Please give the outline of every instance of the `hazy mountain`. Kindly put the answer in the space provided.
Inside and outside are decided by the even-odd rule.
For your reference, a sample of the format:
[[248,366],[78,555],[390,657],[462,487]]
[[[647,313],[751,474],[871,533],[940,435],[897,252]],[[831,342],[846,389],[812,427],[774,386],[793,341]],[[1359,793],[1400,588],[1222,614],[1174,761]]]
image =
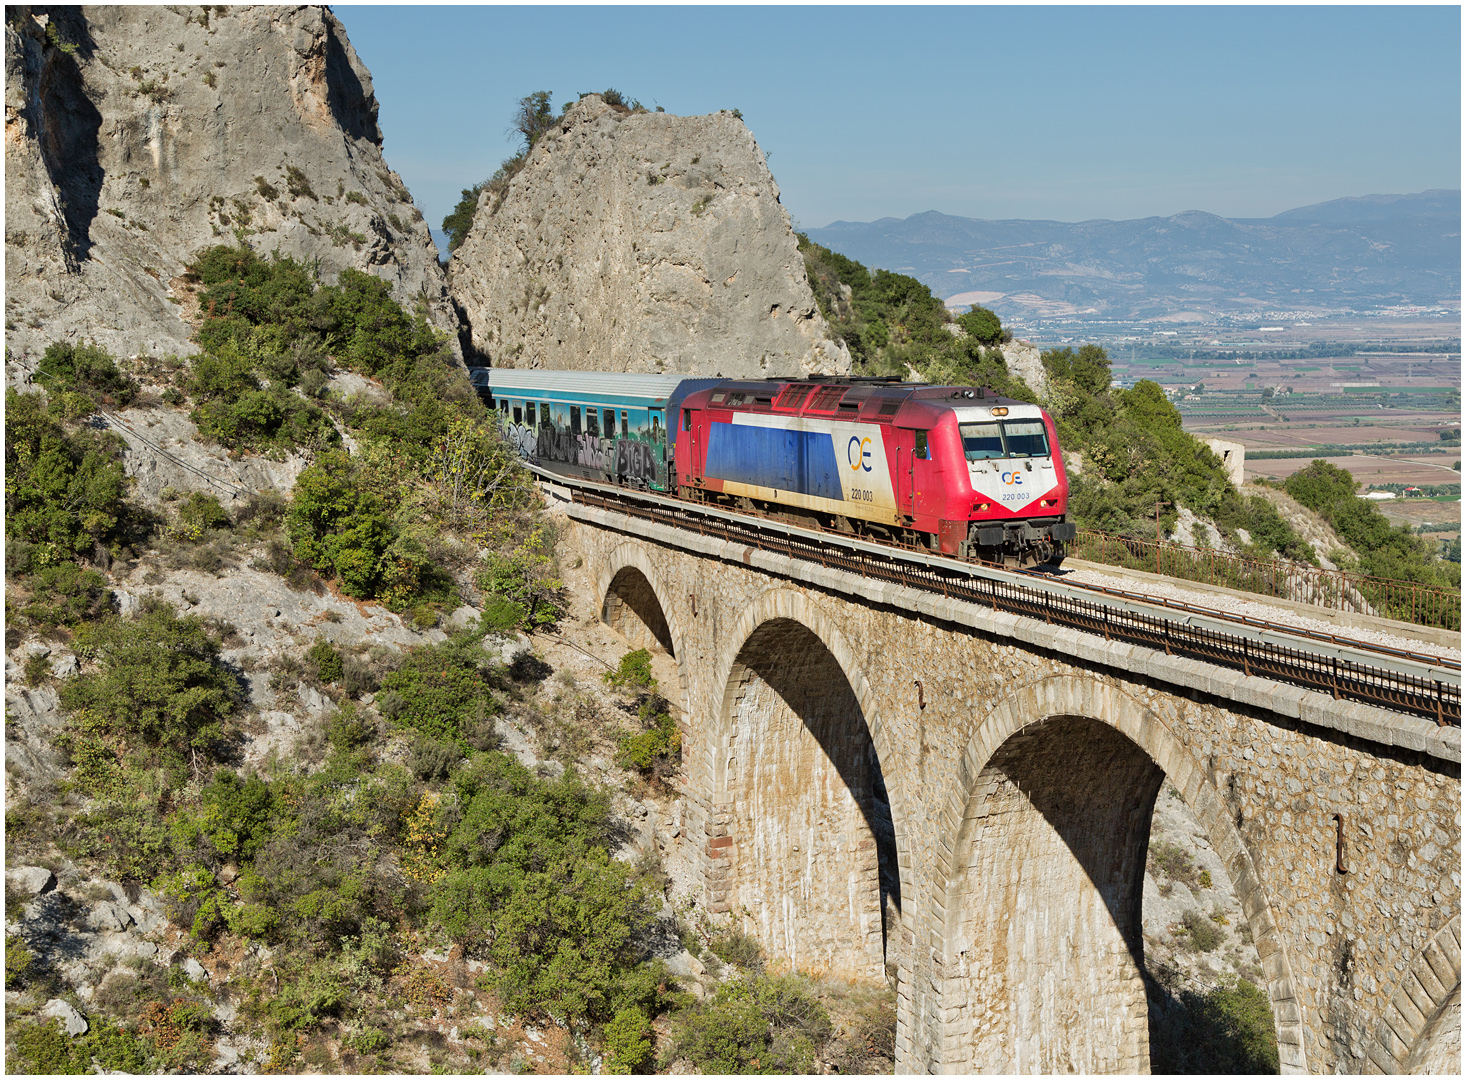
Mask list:
[[1200,211],[1125,221],[983,220],[931,212],[864,223],[838,221],[808,233],[813,240],[858,261],[915,276],[943,298],[985,303],[1003,315],[1083,315],[1152,318],[1275,308],[1317,310],[1454,303],[1460,298],[1460,192],[1437,190],[1408,195],[1369,195],[1290,210],[1268,219],[1228,219]]

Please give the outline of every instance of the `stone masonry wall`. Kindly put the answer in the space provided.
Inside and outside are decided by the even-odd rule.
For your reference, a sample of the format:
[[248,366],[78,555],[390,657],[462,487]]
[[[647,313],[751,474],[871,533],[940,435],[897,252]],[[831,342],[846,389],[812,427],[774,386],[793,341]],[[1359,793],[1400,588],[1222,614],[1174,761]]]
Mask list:
[[[886,952],[899,966],[898,1068],[917,1071],[958,1070],[984,1043],[974,1011],[990,1002],[950,1001],[961,986],[960,946],[980,923],[983,900],[959,887],[968,867],[984,860],[998,872],[1007,853],[967,826],[990,796],[982,778],[996,760],[1004,771],[1033,769],[1003,748],[1013,735],[1050,717],[1089,717],[1123,734],[1176,786],[1225,864],[1251,928],[1273,1004],[1285,1070],[1364,1071],[1374,1059],[1401,1067],[1459,980],[1460,838],[1459,733],[1232,673],[816,567],[731,544],[637,523],[634,534],[573,523],[570,538],[607,586],[620,568],[636,564],[661,602],[683,679],[685,784],[695,803],[688,829],[701,849],[741,813],[736,792],[719,786],[729,691],[746,641],[769,620],[789,619],[805,627],[835,659],[866,724],[887,789],[900,877],[900,925]],[[1083,929],[1096,923],[1076,911],[1083,894],[1050,892],[1036,901],[1075,928],[1062,942],[1083,969],[1117,965],[1113,936]],[[1151,804],[1145,803],[1139,839],[1119,821],[1099,822],[1084,844],[1113,845],[1112,865],[1142,855]],[[1090,1006],[1123,1030],[1135,1006],[1096,978]],[[1061,970],[1067,959],[1034,951],[1023,959],[1028,971]],[[1012,1040],[1043,1043],[1032,1015],[1016,1019]],[[1338,812],[1344,814],[1348,873],[1337,872],[1335,848]],[[1077,794],[1096,773],[1092,761],[1076,756],[1071,765]],[[605,523],[627,520],[577,506],[575,517]],[[1047,1050],[1031,1067],[1059,1069],[1066,1063]],[[1145,1034],[1137,1032],[1134,1066],[1144,1061]],[[990,934],[980,947],[996,954],[1001,944]],[[1121,1062],[1093,1060],[1094,1069],[1122,1068]],[[701,555],[671,545],[701,545]],[[1368,740],[1343,729],[1379,733]]]

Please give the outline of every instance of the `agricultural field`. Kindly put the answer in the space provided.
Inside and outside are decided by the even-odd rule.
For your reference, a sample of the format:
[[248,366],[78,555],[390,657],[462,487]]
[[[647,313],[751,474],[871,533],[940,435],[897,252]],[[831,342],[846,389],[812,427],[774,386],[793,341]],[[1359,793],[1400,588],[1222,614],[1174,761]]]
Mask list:
[[[1455,484],[1460,482],[1461,473],[1451,467],[1462,458],[1458,447],[1442,454],[1399,456],[1378,456],[1358,453],[1345,456],[1329,456],[1322,459],[1349,472],[1361,485],[1361,492],[1386,484],[1424,485]],[[1255,460],[1249,455],[1245,462],[1245,475],[1248,480],[1258,477],[1281,480],[1308,465],[1313,458],[1305,457]],[[1426,498],[1394,501],[1434,502]]]

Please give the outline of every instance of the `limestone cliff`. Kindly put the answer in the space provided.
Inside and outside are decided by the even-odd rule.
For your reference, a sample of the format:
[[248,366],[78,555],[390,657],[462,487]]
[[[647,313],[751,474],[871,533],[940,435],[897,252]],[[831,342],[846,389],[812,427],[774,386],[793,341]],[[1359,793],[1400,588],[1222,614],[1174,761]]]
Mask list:
[[422,297],[436,326],[457,331],[436,251],[423,218],[383,157],[371,80],[334,15],[325,7],[34,7],[6,8],[6,338],[19,376],[53,340],[92,339],[120,356],[192,352],[174,284],[191,256],[206,246],[242,240],[263,254],[278,251],[319,267],[328,282],[344,267],[357,267],[389,281],[396,299],[410,309]]
[[472,228],[450,264],[449,290],[471,328],[472,345],[495,365],[608,371],[669,372],[748,377],[849,371],[850,357],[844,346],[832,341],[816,306],[778,188],[750,131],[729,112],[695,117],[618,110],[592,94],[570,109],[559,126],[541,138],[500,204],[491,191],[482,195]]

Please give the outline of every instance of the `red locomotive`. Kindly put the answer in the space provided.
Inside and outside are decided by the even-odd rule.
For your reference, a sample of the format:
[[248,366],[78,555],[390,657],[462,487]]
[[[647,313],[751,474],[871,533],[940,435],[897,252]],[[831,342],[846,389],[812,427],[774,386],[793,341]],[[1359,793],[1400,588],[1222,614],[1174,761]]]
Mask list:
[[677,489],[682,498],[722,502],[851,533],[867,533],[961,557],[980,557],[1017,566],[1059,562],[1076,528],[1066,520],[1068,486],[1052,419],[1036,405],[988,395],[983,389],[853,380],[728,382],[692,391],[681,401],[674,445]]

